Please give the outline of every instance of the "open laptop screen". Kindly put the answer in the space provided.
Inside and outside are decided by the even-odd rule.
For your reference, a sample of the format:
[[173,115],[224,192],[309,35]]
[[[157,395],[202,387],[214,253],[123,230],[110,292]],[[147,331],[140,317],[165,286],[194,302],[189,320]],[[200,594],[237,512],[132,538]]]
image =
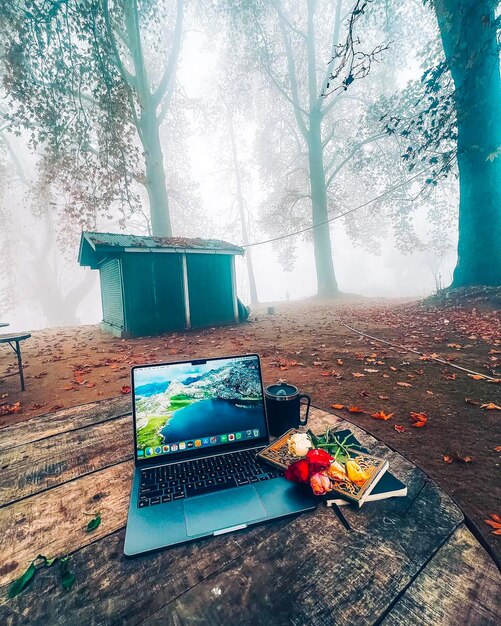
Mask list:
[[203,360],[181,363],[134,367],[132,373],[134,412],[135,416],[136,456],[138,460],[161,456],[170,458],[179,453],[210,451],[213,447],[241,443],[251,443],[267,436],[260,366],[257,354],[237,357]]

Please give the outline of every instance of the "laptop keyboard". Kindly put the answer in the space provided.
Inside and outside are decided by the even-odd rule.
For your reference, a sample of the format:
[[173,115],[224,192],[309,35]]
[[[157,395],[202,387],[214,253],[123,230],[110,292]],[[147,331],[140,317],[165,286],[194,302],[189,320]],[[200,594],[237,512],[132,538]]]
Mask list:
[[256,458],[256,450],[245,450],[201,459],[196,459],[175,464],[161,466],[142,470],[138,506],[140,508],[213,492],[243,485],[272,479],[283,475],[282,471],[260,463]]

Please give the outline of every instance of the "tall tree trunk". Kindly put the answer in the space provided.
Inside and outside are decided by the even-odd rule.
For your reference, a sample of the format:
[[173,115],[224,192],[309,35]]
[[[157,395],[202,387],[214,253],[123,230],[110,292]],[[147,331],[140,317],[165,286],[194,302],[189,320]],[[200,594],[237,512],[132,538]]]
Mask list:
[[453,287],[476,285],[501,285],[501,90],[499,56],[496,37],[495,0],[435,0],[434,5],[446,57],[454,82],[458,129],[458,162],[460,183],[458,258],[453,280]]
[[150,210],[152,235],[159,237],[171,237],[172,233],[163,157],[160,136],[160,124],[153,110],[142,118],[143,126],[142,141],[145,157],[145,185],[148,194]]
[[310,188],[312,207],[314,251],[318,286],[317,294],[322,297],[334,297],[338,292],[337,282],[335,277],[329,228],[329,224],[325,223],[328,219],[327,196],[320,125],[320,114],[313,111],[310,115],[310,125],[308,147]]
[[[245,203],[242,188],[240,166],[238,161],[238,157],[236,145],[232,115],[230,110],[228,114],[229,118],[229,126],[232,151],[233,170],[234,170],[236,182],[236,191],[243,244],[247,245],[249,241],[248,231],[246,218]],[[255,305],[259,302],[258,298],[252,258],[250,249],[248,249],[245,254],[250,293],[251,304]]]
[[332,297],[338,293],[337,283],[334,271],[329,226],[326,222],[328,218],[326,178],[323,160],[323,152],[321,126],[322,121],[321,100],[318,93],[314,19],[317,6],[317,0],[308,0],[308,17],[307,40],[309,111],[309,130],[307,138],[308,148],[310,188],[312,207],[314,251],[318,286],[317,292],[320,297]]
[[160,129],[161,119],[157,116],[158,96],[162,97],[163,93],[157,94],[151,93],[144,56],[140,28],[139,6],[137,0],[124,4],[125,23],[129,41],[129,46],[135,72],[134,85],[141,104],[141,111],[138,122],[140,131],[139,135],[144,149],[145,165],[145,185],[149,199],[152,235],[159,237],[171,237],[172,235],[162,149],[160,138]]

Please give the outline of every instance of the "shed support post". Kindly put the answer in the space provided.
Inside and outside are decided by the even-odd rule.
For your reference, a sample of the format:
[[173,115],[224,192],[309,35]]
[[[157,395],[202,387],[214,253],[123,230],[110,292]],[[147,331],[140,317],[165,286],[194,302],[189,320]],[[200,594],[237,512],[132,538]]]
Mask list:
[[187,268],[187,259],[185,253],[181,255],[182,259],[182,272],[183,294],[184,298],[185,320],[185,325],[187,329],[191,329],[190,303],[189,300],[188,275]]
[[235,256],[231,254],[231,268],[232,288],[233,304],[234,316],[235,322],[239,322],[238,304],[237,295],[236,273],[235,262]]

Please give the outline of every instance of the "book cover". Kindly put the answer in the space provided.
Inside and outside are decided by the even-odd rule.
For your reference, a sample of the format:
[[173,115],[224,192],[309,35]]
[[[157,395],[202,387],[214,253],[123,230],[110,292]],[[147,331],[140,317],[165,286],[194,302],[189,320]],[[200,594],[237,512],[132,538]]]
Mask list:
[[[365,502],[377,501],[395,497],[405,497],[407,494],[407,486],[399,480],[391,473],[387,470],[382,476],[380,480],[375,485],[368,496],[366,497]],[[351,501],[340,498],[333,498],[331,494],[325,496],[326,505],[330,507],[333,503],[339,506],[347,505]]]
[[[369,476],[363,484],[359,486],[348,480],[336,482],[330,496],[337,494],[355,503],[360,507],[366,500],[371,492],[388,468],[388,462],[384,459],[369,454],[360,444],[348,429],[334,433],[340,439],[346,439],[345,443],[353,450],[351,456]],[[258,454],[259,458],[283,470],[287,469],[289,465],[299,459],[289,453],[287,443],[290,436],[295,433],[300,432],[296,429],[291,429]]]

